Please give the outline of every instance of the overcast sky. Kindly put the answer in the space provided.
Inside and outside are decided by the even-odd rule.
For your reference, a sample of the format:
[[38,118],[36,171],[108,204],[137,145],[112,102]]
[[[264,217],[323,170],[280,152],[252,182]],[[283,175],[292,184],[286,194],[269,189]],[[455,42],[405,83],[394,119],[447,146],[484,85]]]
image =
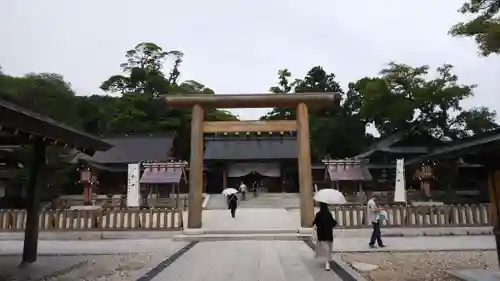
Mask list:
[[[199,81],[219,93],[264,93],[277,82],[277,70],[288,67],[294,76],[301,76],[314,65],[321,65],[329,72],[334,72],[343,86],[364,76],[375,75],[389,61],[403,62],[413,65],[427,64],[434,67],[447,62],[454,65],[462,83],[479,84],[475,97],[466,102],[465,106],[485,105],[500,111],[500,57],[481,58],[477,55],[476,46],[471,40],[453,38],[446,34],[450,26],[462,18],[456,11],[464,0],[437,1],[433,0],[410,1],[396,0],[361,1],[319,0],[252,1],[224,0],[180,0],[176,1],[154,0],[133,1],[129,0],[0,0],[0,64],[5,72],[12,75],[20,75],[30,72],[53,72],[61,74],[72,83],[74,89],[79,95],[100,94],[99,84],[111,75],[120,73],[119,65],[124,61],[125,51],[144,41],[157,43],[166,50],[179,50],[185,53],[181,79]],[[267,110],[234,110],[243,119],[256,119]]]

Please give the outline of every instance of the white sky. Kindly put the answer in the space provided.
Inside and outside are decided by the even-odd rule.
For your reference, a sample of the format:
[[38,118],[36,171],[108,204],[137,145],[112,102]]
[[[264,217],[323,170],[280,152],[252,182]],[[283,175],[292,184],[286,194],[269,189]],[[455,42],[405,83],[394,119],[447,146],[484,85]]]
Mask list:
[[[1,0],[0,5],[0,64],[5,72],[12,75],[20,75],[30,72],[53,72],[61,74],[70,81],[78,95],[100,94],[99,85],[110,76],[120,72],[119,66],[124,60],[125,51],[144,41],[157,43],[166,50],[180,50],[186,54],[181,70],[183,80],[197,80],[219,93],[264,93],[277,82],[277,70],[288,67],[294,76],[301,77],[313,66],[321,65],[329,72],[334,72],[344,89],[348,83],[365,76],[375,75],[390,61],[419,65],[426,64],[434,67],[447,62],[455,65],[461,82],[479,84],[476,96],[463,104],[467,107],[483,105],[500,111],[500,82],[500,57],[483,58],[478,56],[475,44],[471,40],[453,38],[446,34],[450,27],[463,17],[456,11],[464,0],[433,1],[429,0],[415,1],[387,0],[372,1],[292,0],[283,1],[199,0],[168,1],[152,0],[135,1],[127,0],[90,0],[80,1],[58,0]],[[233,110],[243,119],[256,119],[265,113],[265,109]]]

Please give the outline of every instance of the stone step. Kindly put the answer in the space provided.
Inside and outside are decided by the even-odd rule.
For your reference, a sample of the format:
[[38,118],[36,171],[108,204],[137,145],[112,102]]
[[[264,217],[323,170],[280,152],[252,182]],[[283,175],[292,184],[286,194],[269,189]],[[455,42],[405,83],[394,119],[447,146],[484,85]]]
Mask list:
[[260,234],[224,234],[195,234],[189,235],[183,234],[174,236],[173,240],[176,241],[240,241],[248,240],[269,241],[273,241],[277,240],[284,241],[296,241],[301,240],[308,239],[312,236],[306,234],[292,233]]

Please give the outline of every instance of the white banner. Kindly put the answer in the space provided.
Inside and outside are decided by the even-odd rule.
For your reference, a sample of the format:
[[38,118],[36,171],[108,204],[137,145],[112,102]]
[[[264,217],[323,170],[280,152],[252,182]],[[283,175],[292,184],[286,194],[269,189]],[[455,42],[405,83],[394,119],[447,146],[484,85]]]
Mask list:
[[396,180],[395,185],[394,202],[397,202],[406,203],[407,198],[406,193],[405,174],[404,159],[397,159],[396,166]]
[[140,176],[140,164],[128,164],[128,173],[127,196],[127,207],[139,207],[140,205],[140,182],[139,184]]

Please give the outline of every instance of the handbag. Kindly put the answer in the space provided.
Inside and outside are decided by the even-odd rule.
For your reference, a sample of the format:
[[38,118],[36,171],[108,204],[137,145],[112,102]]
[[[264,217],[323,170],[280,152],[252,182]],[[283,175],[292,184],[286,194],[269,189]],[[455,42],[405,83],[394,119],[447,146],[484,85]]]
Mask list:
[[388,215],[386,210],[382,210],[378,212],[376,219],[378,221],[384,222],[388,220],[387,219]]

